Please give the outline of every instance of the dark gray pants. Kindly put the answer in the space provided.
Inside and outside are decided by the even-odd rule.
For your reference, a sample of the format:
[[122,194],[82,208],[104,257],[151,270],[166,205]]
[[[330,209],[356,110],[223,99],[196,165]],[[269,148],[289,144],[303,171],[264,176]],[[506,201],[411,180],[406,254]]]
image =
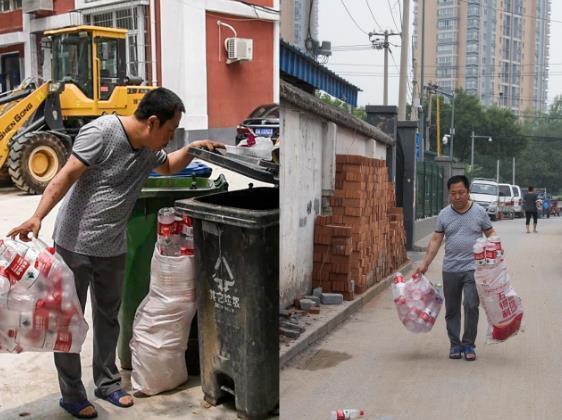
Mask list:
[[[88,287],[92,288],[90,292],[92,302],[93,330],[93,373],[95,385],[104,396],[120,388],[121,377],[115,363],[117,342],[119,334],[118,314],[121,302],[122,288],[124,277],[126,254],[114,257],[91,257],[65,250],[57,245],[56,249],[74,274],[77,293],[83,312],[85,309]],[[60,353],[54,353],[55,364],[57,369],[61,393],[65,402],[74,402],[88,398],[81,378],[81,365],[80,354]]]
[[[447,330],[451,345],[475,345],[479,315],[479,301],[474,278],[474,271],[469,271],[465,272],[443,272],[443,280],[446,314],[445,315]],[[464,301],[462,302],[464,307],[464,333],[461,341],[460,337],[461,327],[461,302],[464,292]]]

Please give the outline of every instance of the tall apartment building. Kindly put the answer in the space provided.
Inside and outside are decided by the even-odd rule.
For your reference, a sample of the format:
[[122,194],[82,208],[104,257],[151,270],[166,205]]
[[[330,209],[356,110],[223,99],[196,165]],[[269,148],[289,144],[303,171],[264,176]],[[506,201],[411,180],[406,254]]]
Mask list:
[[[495,105],[511,108],[516,114],[528,110],[545,111],[547,96],[551,0],[425,0],[425,50],[424,83],[433,82],[443,89],[452,90],[460,88],[479,97],[484,106]],[[414,55],[416,62],[416,77],[420,81],[421,65],[421,44],[422,0],[414,0]]]

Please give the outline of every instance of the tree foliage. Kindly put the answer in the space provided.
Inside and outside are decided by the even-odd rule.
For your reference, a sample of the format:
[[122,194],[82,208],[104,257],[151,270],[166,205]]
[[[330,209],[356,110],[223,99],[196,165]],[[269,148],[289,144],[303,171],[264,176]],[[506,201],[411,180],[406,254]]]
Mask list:
[[351,113],[356,117],[365,121],[366,117],[366,112],[364,107],[354,107],[328,94],[318,91],[317,90],[316,95],[322,102],[330,105],[349,113]]

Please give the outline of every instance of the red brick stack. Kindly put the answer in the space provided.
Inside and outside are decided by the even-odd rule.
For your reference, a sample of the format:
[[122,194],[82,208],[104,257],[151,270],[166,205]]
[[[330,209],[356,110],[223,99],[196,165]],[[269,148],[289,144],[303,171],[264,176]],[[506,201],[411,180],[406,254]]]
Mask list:
[[361,293],[394,270],[406,260],[402,214],[395,210],[394,186],[388,179],[385,161],[350,155],[337,155],[336,160],[336,193],[330,200],[333,215],[328,217],[318,217],[316,221],[313,280],[313,287],[321,287],[326,291],[342,293],[346,299],[353,299],[353,291]]
[[321,216],[316,219],[315,232],[314,260],[313,277],[313,288],[320,287],[327,292],[332,291],[336,291],[343,294],[346,300],[352,300],[354,297],[354,291],[351,278],[352,231],[351,227],[344,226],[341,222],[341,217],[336,216],[328,217]]

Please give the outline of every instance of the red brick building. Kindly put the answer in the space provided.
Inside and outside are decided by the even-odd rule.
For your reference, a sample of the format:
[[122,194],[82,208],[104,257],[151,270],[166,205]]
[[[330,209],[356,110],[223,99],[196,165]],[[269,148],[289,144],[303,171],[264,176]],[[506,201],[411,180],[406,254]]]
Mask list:
[[[141,0],[131,1],[109,0],[0,0],[0,91],[11,90],[27,77],[50,78],[50,51],[43,48],[42,33],[46,30],[70,25],[87,24],[125,28],[129,31],[127,41],[127,68],[130,75],[140,76],[149,84],[165,86],[177,92],[184,101],[188,110],[180,125],[186,130],[196,132],[195,136],[227,137],[232,135],[233,128],[258,105],[278,101],[278,59],[279,7],[278,0],[255,0],[247,3],[227,0]],[[253,40],[253,60],[228,64],[225,39],[233,36]]]

